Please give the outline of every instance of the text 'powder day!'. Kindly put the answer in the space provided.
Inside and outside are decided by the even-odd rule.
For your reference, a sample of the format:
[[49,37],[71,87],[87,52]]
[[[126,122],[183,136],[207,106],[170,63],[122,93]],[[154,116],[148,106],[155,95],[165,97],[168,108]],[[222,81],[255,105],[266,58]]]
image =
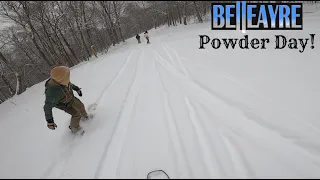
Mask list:
[[235,49],[237,45],[241,49],[268,49],[267,45],[271,42],[275,42],[275,47],[272,48],[277,49],[285,49],[283,48],[295,49],[299,51],[301,53],[303,53],[308,46],[308,44],[311,49],[314,49],[315,34],[310,34],[308,38],[299,38],[287,37],[283,35],[275,35],[275,39],[273,40],[268,39],[270,38],[254,38],[250,39],[248,35],[244,35],[244,37],[239,39],[237,38],[215,38],[211,39],[209,36],[205,35],[199,35],[200,39],[200,45],[199,49],[204,49],[211,46],[214,49],[218,49],[224,46],[227,49]]

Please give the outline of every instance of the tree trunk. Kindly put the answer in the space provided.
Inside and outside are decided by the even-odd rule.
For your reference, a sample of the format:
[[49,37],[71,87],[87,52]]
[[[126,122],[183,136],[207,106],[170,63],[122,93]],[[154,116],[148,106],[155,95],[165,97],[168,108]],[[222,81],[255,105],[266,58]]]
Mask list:
[[184,25],[187,25],[187,5],[188,1],[186,1],[184,5]]
[[58,43],[58,49],[61,51],[59,52],[63,51],[65,55],[67,63],[70,66],[74,66],[75,64],[72,60],[67,51],[65,47],[60,39],[56,28],[53,27],[55,26],[52,26],[51,22],[50,24],[52,29],[57,40],[58,41],[54,43]]
[[82,49],[83,47],[85,54],[86,52],[86,56],[85,59],[88,60],[91,55],[89,51],[88,45],[87,47],[83,34],[83,32],[82,31],[79,22],[80,24],[78,17],[77,11],[71,4],[71,8],[73,12],[73,13],[76,23],[77,29],[80,35],[82,43]]
[[11,95],[14,95],[14,91],[13,88],[10,83],[2,73],[0,76],[2,80],[8,89]]
[[[64,59],[68,65],[68,66],[72,66],[74,65],[70,57],[60,39],[57,33],[57,31],[54,25],[53,26],[50,20],[51,20],[47,15],[44,11],[42,14],[43,17],[44,15],[47,19],[47,21],[46,21],[49,25],[49,29],[51,28],[53,32],[53,36],[52,36],[49,34],[47,29],[44,23],[44,17],[42,20],[43,28],[47,37],[48,38],[51,45],[52,49],[56,49],[61,53],[54,51],[57,57],[60,59],[60,57]],[[56,20],[56,18],[53,19]]]
[[35,62],[33,58],[29,55],[28,51],[18,42],[18,40],[14,34],[13,35],[13,41],[17,46],[18,47],[22,50],[28,59],[36,66],[39,71],[43,76],[44,77],[46,77],[47,73],[46,75],[39,66],[38,63]]
[[88,40],[90,44],[90,46],[94,44],[93,43],[90,33],[90,29],[88,25],[88,22],[86,17],[85,8],[85,1],[81,1],[82,8],[83,18],[85,24],[86,32],[88,39]]
[[14,73],[16,77],[16,88],[15,95],[17,95],[21,94],[21,77],[19,73],[17,72]]
[[0,103],[5,102],[3,101],[7,100],[7,98],[3,93],[0,87],[0,96],[1,94],[0,99]]
[[122,30],[120,24],[120,18],[118,14],[116,6],[115,1],[113,1],[113,5],[115,13],[116,19],[116,23],[118,27],[119,35],[120,33],[120,38],[121,38],[124,43],[125,41],[123,37]]
[[156,23],[157,19],[153,16],[154,27],[156,30],[157,26],[157,21]]
[[[20,89],[21,79],[19,73],[12,67],[8,61],[0,51],[0,60],[2,60],[9,69],[9,70],[15,74],[17,82],[16,91],[16,95],[20,94]],[[1,74],[1,77],[2,79],[5,83],[9,89],[11,94],[12,96],[13,94],[13,89],[9,81],[7,81],[7,80],[3,74]]]
[[76,55],[76,54],[73,49],[68,42],[65,37],[62,33],[61,29],[58,27],[58,31],[62,39],[73,56],[76,62],[78,62],[77,58],[78,60],[78,57]]
[[31,38],[35,46],[39,52],[44,61],[46,62],[49,67],[51,67],[53,65],[49,59],[47,58],[45,54],[41,49],[35,38],[36,33],[37,35],[36,31],[31,22],[29,11],[29,8],[28,8],[26,3],[28,2],[19,2],[21,3],[25,13],[26,13],[27,18],[27,22],[30,27],[32,35],[32,37]]
[[53,43],[53,38],[49,35],[47,30],[43,22],[42,21],[42,26],[44,33],[45,34],[47,39],[47,43],[45,43],[49,46],[48,48],[51,53],[56,59],[60,64],[63,63],[62,59],[60,58],[62,57],[58,55],[60,54],[56,52],[53,44],[54,42]]
[[180,7],[178,1],[176,4],[178,15],[180,25],[181,24],[182,24],[181,12]]
[[200,15],[198,8],[196,4],[196,1],[193,1],[196,13],[197,17],[199,22],[202,23],[203,21]]
[[171,26],[172,24],[171,19],[171,15],[170,11],[169,4],[167,4],[167,16],[168,26]]
[[[112,20],[108,10],[107,9],[106,4],[103,4],[106,2],[99,1],[100,5],[103,9],[105,14],[104,17],[106,25],[107,31],[108,29],[108,34],[112,35],[111,36],[111,40],[114,47],[117,42],[117,39],[114,28]],[[109,21],[111,28],[111,32],[109,29],[107,20]]]

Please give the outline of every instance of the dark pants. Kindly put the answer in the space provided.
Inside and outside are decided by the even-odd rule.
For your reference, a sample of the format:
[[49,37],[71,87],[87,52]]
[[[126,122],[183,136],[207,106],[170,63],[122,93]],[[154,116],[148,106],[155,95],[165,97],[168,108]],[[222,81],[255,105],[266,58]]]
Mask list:
[[60,109],[71,115],[70,128],[78,128],[80,123],[81,117],[86,117],[88,116],[84,105],[78,98],[75,97],[74,96],[72,105],[68,108],[58,108]]

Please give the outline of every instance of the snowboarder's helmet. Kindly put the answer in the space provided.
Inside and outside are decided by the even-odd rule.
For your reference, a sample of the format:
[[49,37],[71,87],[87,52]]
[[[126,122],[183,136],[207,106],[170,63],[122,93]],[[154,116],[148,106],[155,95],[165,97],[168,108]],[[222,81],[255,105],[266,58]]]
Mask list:
[[50,73],[51,74],[51,78],[55,80],[56,82],[60,84],[68,86],[67,85],[69,84],[70,80],[70,69],[68,67],[64,66],[57,66],[53,68]]

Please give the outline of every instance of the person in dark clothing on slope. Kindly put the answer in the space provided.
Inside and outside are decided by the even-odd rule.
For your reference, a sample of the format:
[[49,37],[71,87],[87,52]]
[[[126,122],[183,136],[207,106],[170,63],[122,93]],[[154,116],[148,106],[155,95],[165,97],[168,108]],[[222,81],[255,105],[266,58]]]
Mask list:
[[141,44],[139,33],[138,35],[137,33],[136,38],[139,44],[140,42]]

